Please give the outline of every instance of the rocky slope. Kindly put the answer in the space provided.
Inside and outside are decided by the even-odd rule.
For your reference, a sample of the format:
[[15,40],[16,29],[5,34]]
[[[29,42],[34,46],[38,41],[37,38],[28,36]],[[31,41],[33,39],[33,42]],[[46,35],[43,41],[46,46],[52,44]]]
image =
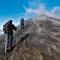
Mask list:
[[[58,19],[49,17],[44,16],[46,17],[40,19],[39,17],[39,20],[36,16],[36,18],[32,18],[25,22],[25,28],[22,32],[18,26],[18,29],[14,35],[15,37],[15,42],[19,41],[16,45],[14,49],[9,53],[5,54],[3,52],[3,55],[2,54],[1,52],[1,59],[2,60],[2,59],[5,60],[60,60],[60,25],[58,21]],[[27,34],[28,32],[28,36],[24,36]],[[3,57],[2,57],[3,56],[5,56]]]

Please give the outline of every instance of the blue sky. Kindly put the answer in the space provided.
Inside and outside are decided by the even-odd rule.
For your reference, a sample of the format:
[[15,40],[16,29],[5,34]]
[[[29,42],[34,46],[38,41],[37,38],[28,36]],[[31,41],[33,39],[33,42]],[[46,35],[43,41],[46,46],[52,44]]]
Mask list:
[[42,12],[40,11],[45,12],[49,11],[49,12],[53,11],[53,13],[56,9],[56,8],[60,9],[60,0],[0,0],[0,28],[2,28],[3,24],[10,19],[12,19],[15,25],[18,25],[21,18],[24,17],[25,19],[38,15],[40,15],[38,14]]

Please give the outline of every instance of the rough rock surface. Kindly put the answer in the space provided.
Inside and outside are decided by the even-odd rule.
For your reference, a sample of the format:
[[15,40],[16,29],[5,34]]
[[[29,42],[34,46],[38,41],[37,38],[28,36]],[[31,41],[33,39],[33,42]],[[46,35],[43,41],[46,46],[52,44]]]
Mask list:
[[[14,35],[17,42],[18,41],[19,41],[16,45],[14,49],[9,53],[5,54],[3,50],[3,52],[1,52],[0,56],[1,54],[1,60],[60,60],[60,24],[53,22],[50,18],[46,20],[37,20],[39,21],[31,19],[25,22],[25,30],[21,31],[20,30],[19,26],[18,25],[18,29]],[[28,34],[29,32],[29,36],[27,37],[22,37],[23,36],[25,36],[27,32]],[[21,37],[23,38],[21,40]]]

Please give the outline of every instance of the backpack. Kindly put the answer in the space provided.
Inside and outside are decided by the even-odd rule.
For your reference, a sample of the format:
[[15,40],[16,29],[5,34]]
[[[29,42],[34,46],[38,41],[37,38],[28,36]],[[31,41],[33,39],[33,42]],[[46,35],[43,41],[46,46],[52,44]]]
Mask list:
[[7,26],[3,25],[3,29],[4,33],[7,33],[7,28],[8,30]]
[[9,20],[7,23],[3,25],[3,29],[4,33],[7,33],[8,32]]

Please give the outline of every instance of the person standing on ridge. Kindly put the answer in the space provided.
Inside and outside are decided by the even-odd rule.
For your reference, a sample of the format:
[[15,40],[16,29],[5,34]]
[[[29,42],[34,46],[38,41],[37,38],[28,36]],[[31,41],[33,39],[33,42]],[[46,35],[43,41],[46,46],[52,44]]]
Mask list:
[[21,30],[25,29],[24,28],[24,18],[22,18],[20,22],[21,26]]
[[6,34],[6,38],[5,41],[6,39],[5,44],[5,53],[7,53],[7,51],[11,50],[13,45],[13,30],[16,30],[18,28],[14,26],[16,25],[12,24],[12,20],[9,20],[8,22],[3,25],[3,29],[5,36]]

